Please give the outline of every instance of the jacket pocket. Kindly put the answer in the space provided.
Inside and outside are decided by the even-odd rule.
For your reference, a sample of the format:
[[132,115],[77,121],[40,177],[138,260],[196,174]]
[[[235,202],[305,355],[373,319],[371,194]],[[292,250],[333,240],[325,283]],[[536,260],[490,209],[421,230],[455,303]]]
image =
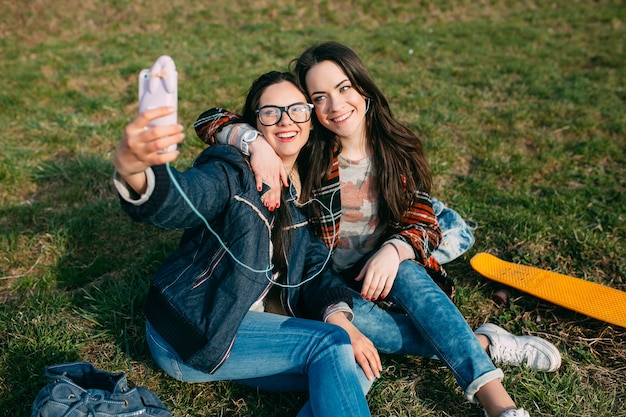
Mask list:
[[215,269],[226,253],[226,249],[220,245],[218,252],[217,250],[209,262],[208,266],[202,270],[202,272],[194,279],[192,284],[191,289],[194,290],[201,286],[209,280],[213,274]]

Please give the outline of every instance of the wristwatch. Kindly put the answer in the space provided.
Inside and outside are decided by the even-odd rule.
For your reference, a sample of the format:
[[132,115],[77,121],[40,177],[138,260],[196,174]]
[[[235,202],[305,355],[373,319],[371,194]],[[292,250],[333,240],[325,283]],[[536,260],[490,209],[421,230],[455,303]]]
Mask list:
[[248,148],[250,143],[257,139],[257,138],[260,133],[255,129],[248,125],[241,125],[242,132],[240,138],[240,149],[243,154],[250,156],[249,150]]

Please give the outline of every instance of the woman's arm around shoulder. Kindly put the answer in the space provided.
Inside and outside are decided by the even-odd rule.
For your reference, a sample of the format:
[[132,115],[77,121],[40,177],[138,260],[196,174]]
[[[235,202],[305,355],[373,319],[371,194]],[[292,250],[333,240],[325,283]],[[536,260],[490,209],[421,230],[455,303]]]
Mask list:
[[230,145],[235,147],[250,157],[250,162],[255,178],[257,189],[261,191],[263,182],[270,187],[270,191],[263,195],[263,201],[266,207],[278,207],[282,187],[288,187],[288,174],[280,158],[261,134],[252,126],[242,121],[239,115],[224,109],[215,107],[203,112],[194,123],[194,127],[199,138],[210,146],[217,144]]

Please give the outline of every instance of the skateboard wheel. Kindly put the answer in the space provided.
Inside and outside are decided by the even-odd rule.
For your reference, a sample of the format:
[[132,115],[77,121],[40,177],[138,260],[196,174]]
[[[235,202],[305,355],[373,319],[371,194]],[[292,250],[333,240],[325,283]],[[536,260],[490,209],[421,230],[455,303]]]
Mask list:
[[510,293],[505,289],[499,289],[501,290],[497,290],[492,296],[492,299],[495,303],[499,305],[503,305],[507,304],[510,297]]

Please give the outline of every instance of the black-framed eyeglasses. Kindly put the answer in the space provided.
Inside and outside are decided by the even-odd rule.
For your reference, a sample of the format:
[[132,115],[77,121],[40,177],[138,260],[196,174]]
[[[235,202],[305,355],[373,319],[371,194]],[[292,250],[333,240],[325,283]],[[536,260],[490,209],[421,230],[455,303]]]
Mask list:
[[288,106],[279,106],[267,105],[255,110],[256,113],[261,124],[265,126],[272,126],[280,122],[285,111],[291,120],[296,123],[305,123],[311,119],[312,110],[314,106],[309,103],[295,103]]

